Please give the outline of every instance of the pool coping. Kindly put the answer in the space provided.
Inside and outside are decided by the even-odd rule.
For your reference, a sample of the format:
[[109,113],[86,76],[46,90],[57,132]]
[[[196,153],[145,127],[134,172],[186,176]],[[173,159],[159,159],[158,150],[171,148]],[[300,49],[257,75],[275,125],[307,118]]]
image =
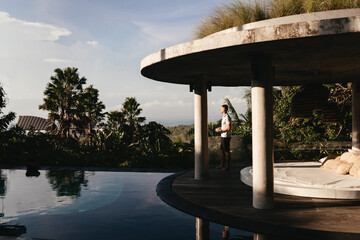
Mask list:
[[[169,173],[173,173],[181,171],[187,171],[183,169],[170,169],[148,168],[120,168],[98,167],[75,167],[77,166],[72,167],[64,166],[66,167],[56,166],[41,166],[37,169],[40,170],[48,170],[69,171],[95,171],[116,172],[140,172]],[[19,170],[27,170],[27,167],[22,165],[16,166],[8,166],[4,165],[6,166],[0,166],[0,169]]]

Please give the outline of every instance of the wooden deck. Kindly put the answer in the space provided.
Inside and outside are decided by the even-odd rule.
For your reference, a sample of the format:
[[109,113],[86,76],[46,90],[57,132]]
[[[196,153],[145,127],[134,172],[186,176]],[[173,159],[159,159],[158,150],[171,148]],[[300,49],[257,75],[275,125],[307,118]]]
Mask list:
[[210,179],[206,181],[195,181],[193,171],[189,171],[184,173],[174,175],[162,180],[158,185],[157,192],[160,198],[170,205],[182,211],[197,217],[221,224],[257,233],[266,234],[276,236],[283,236],[287,239],[360,239],[360,201],[350,200],[336,200],[309,198],[298,197],[275,194],[276,205],[274,210],[257,210],[252,207],[252,189],[240,181],[240,170],[247,165],[237,164],[233,164],[231,171],[226,172],[216,169],[210,168]]

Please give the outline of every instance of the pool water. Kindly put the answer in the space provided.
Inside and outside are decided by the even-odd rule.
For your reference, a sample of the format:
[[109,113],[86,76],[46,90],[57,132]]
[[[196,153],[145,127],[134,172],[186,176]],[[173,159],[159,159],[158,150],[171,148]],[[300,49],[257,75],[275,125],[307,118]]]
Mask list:
[[[121,172],[59,171],[54,170],[40,171],[39,177],[26,177],[26,170],[10,170],[2,169],[0,176],[0,217],[1,225],[14,226],[20,226],[25,228],[13,235],[29,238],[52,239],[196,239],[195,218],[179,211],[163,203],[156,195],[155,189],[158,182],[170,173]],[[223,226],[210,222],[210,239],[221,239]],[[250,233],[235,229],[230,229],[231,237],[238,239],[251,236]],[[0,228],[0,235],[5,233]]]

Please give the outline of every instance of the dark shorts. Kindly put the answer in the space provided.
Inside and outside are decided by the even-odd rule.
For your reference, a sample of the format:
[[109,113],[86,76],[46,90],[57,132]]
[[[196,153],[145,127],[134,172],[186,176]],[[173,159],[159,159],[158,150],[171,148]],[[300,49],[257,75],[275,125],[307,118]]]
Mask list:
[[224,151],[225,152],[230,152],[230,143],[231,137],[225,138],[221,137],[221,142],[220,149]]

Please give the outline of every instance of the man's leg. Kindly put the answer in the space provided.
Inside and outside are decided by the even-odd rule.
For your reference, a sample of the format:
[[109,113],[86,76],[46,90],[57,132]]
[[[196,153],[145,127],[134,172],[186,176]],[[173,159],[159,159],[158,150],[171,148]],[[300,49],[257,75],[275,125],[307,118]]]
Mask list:
[[220,149],[221,153],[221,164],[216,168],[220,169],[224,168],[225,164],[224,166],[225,163],[226,155],[224,150],[222,149]]
[[231,160],[231,156],[230,152],[225,152],[226,158],[226,167],[225,167],[221,170],[228,170],[230,168]]
[[221,154],[221,164],[216,168],[221,169],[224,167],[225,161],[225,143],[223,138],[221,138],[220,148]]
[[231,160],[230,147],[230,138],[227,138],[224,145],[225,145],[224,148],[225,155],[226,159],[226,166],[221,170],[228,170],[230,167]]

